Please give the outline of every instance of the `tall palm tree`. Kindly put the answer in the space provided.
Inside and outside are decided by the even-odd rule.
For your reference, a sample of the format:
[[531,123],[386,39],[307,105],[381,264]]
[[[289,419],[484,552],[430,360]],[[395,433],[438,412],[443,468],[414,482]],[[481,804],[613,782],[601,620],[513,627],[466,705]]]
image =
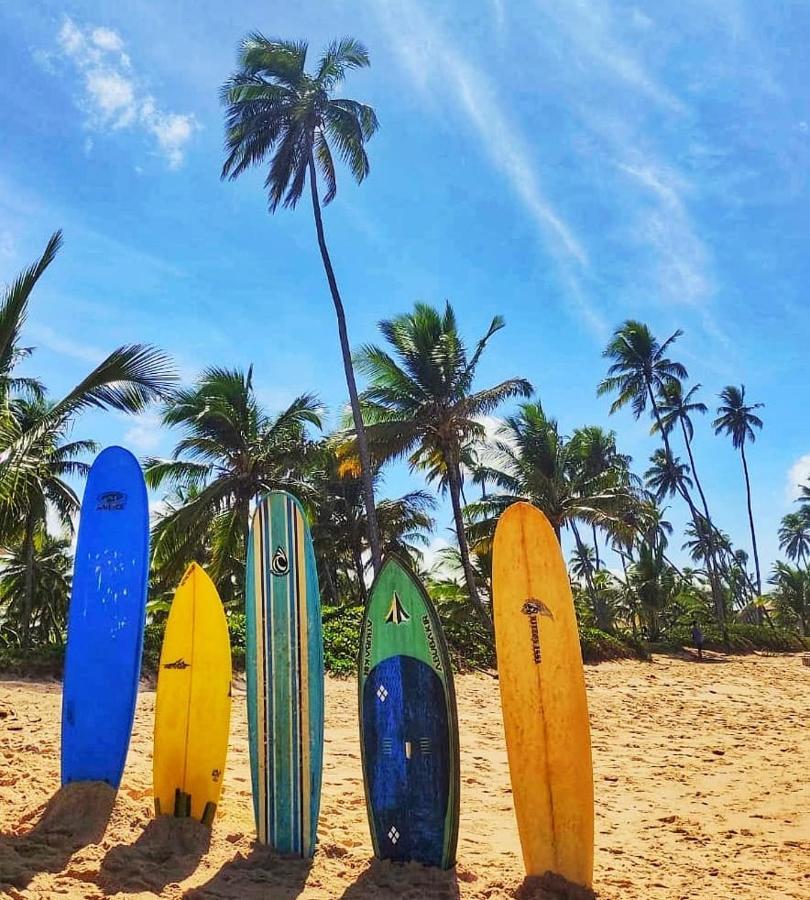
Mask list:
[[385,460],[408,456],[412,467],[434,469],[437,458],[442,462],[450,495],[457,538],[470,599],[484,622],[490,623],[489,615],[479,596],[471,563],[461,502],[461,467],[463,451],[472,438],[483,439],[485,431],[480,419],[492,413],[508,398],[531,395],[532,387],[526,379],[512,378],[478,391],[473,389],[479,361],[490,340],[504,325],[504,320],[497,315],[470,354],[459,332],[454,311],[448,302],[443,313],[426,304],[418,303],[412,312],[381,322],[379,327],[395,355],[373,345],[365,345],[357,355],[357,365],[371,383],[361,398],[370,443],[378,459]]
[[756,437],[754,429],[760,429],[764,426],[761,419],[753,411],[763,407],[762,403],[747,404],[745,397],[745,385],[737,386],[730,385],[723,388],[720,394],[720,404],[717,410],[717,418],[712,422],[716,434],[725,434],[731,437],[734,448],[740,450],[746,488],[747,507],[757,582],[757,593],[762,594],[762,585],[756,535],[753,516],[750,480],[745,451],[746,441],[754,442]]
[[[598,384],[597,392],[599,396],[611,393],[618,394],[610,408],[611,415],[628,404],[637,420],[647,411],[649,405],[657,430],[661,435],[666,456],[670,459],[674,458],[667,430],[664,425],[658,399],[674,381],[684,381],[689,374],[682,364],[667,357],[667,352],[683,332],[679,328],[661,344],[645,324],[635,320],[626,320],[615,332],[602,355],[612,361],[607,376]],[[718,620],[722,621],[724,602],[715,566],[709,559],[707,567]],[[696,524],[699,514],[685,482],[681,482],[677,489],[689,509],[692,519]]]
[[250,33],[241,44],[237,70],[222,87],[222,100],[226,107],[226,157],[221,178],[236,179],[249,168],[270,162],[266,183],[271,214],[280,206],[294,208],[309,185],[318,243],[337,318],[340,345],[360,459],[371,551],[375,573],[381,566],[381,552],[373,492],[373,475],[353,368],[344,307],[326,243],[318,187],[318,171],[325,185],[324,206],[336,196],[337,186],[333,147],[359,184],[367,176],[370,168],[365,146],[379,125],[373,108],[357,101],[333,96],[348,71],[370,66],[367,48],[350,36],[331,43],[318,61],[314,75],[306,72],[307,43],[269,39],[258,33]]
[[779,545],[791,560],[798,561],[800,566],[810,553],[810,516],[804,510],[788,513],[782,519],[778,533]]
[[154,490],[164,485],[188,488],[187,501],[164,515],[154,528],[153,552],[177,559],[178,568],[189,561],[189,554],[201,531],[206,532],[211,550],[211,572],[215,582],[231,595],[233,582],[242,585],[237,573],[245,558],[251,501],[259,494],[272,489],[288,489],[307,499],[307,486],[304,478],[312,448],[307,427],[321,428],[322,405],[312,394],[303,394],[274,417],[262,409],[254,394],[252,366],[249,370],[210,368],[204,371],[195,385],[177,392],[165,405],[162,416],[163,425],[180,428],[183,433],[170,459],[149,458],[144,462],[147,485]]
[[647,487],[659,502],[667,498],[681,493],[692,486],[692,481],[689,474],[690,468],[684,464],[676,457],[670,456],[664,449],[657,449],[650,458],[651,465],[645,472],[645,480]]
[[[663,429],[669,434],[676,426],[680,426],[682,436],[689,460],[689,465],[694,484],[698,491],[706,518],[711,521],[706,497],[698,475],[692,447],[694,436],[694,427],[691,416],[696,413],[705,414],[709,408],[703,402],[695,399],[697,392],[702,388],[700,384],[693,385],[684,395],[684,386],[680,380],[671,380],[662,385],[659,396],[659,407]],[[659,430],[657,421],[651,430],[655,433]]]

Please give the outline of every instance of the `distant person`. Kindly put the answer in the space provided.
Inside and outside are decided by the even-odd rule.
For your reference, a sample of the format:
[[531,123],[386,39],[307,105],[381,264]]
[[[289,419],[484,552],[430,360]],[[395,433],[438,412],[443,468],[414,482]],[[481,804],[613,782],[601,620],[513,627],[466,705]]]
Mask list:
[[702,631],[696,621],[692,620],[692,641],[697,651],[698,659],[703,660],[703,651],[704,637]]

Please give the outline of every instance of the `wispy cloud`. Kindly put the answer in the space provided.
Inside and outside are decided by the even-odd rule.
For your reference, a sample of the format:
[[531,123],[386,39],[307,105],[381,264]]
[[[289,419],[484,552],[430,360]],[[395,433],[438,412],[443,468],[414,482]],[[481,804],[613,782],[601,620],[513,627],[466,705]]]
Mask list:
[[694,230],[684,197],[689,188],[677,172],[650,158],[637,158],[633,163],[619,162],[618,169],[650,195],[654,202],[647,205],[638,221],[640,239],[655,251],[657,284],[653,285],[657,295],[668,300],[695,305],[702,303],[711,293],[713,288],[708,275],[709,259],[705,246]]
[[587,253],[573,231],[542,190],[528,143],[517,124],[508,117],[495,86],[482,70],[473,65],[440,30],[431,17],[425,14],[419,5],[409,0],[392,0],[380,5],[384,8],[380,18],[394,49],[417,88],[424,91],[447,88],[475,131],[486,154],[503,175],[545,237],[555,244],[559,253],[581,265],[587,265]]
[[123,435],[124,445],[141,453],[153,452],[161,445],[164,434],[161,428],[161,418],[156,412],[147,412],[134,416],[125,417],[131,424]]
[[26,335],[32,339],[36,345],[68,357],[94,366],[98,364],[109,354],[92,345],[71,339],[48,326],[40,323],[32,322],[26,328]]
[[598,69],[601,77],[610,77],[673,112],[685,112],[684,105],[678,97],[657,82],[645,65],[637,50],[639,34],[653,27],[653,20],[640,10],[633,10],[624,21],[634,40],[621,38],[616,27],[616,7],[601,0],[568,0],[562,3],[549,3],[538,0],[537,4],[541,14],[554,24],[553,34],[558,41],[561,37],[567,40],[578,57],[586,59],[591,70]]
[[86,125],[97,132],[113,132],[123,130],[138,130],[151,138],[156,145],[157,151],[167,162],[170,168],[178,168],[183,162],[185,150],[198,125],[193,114],[169,112],[162,109],[156,100],[143,86],[135,72],[121,36],[115,31],[106,27],[92,26],[80,27],[70,17],[65,17],[57,36],[61,55],[73,65],[81,78],[82,86],[80,105],[86,115]]

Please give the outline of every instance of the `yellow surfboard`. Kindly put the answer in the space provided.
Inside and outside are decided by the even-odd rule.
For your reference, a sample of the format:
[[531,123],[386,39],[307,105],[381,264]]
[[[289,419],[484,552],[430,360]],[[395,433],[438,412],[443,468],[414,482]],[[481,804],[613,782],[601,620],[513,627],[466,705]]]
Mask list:
[[214,817],[221,790],[228,743],[231,700],[231,651],[225,614],[214,584],[199,565],[192,563],[186,571],[173,599],[162,646],[157,687],[154,739],[153,778],[156,814],[190,816],[210,825]]
[[500,689],[514,805],[526,871],[530,876],[552,871],[577,884],[590,887],[593,873],[594,809],[590,731],[583,667],[570,583],[556,535],[542,511],[522,501],[507,508],[497,524],[493,552],[493,602]]

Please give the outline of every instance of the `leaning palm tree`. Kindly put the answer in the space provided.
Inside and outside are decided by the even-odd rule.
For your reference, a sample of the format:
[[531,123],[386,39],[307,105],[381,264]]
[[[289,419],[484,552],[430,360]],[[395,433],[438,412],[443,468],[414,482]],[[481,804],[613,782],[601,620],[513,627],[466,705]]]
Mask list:
[[757,582],[757,593],[762,594],[762,584],[758,551],[752,508],[751,487],[745,449],[746,441],[754,442],[756,437],[754,429],[762,429],[763,421],[753,411],[764,406],[762,403],[747,404],[745,400],[745,385],[737,386],[730,385],[722,389],[720,396],[721,401],[717,411],[717,417],[713,423],[716,435],[723,433],[730,436],[734,447],[740,451],[746,488],[747,506]]
[[[89,466],[80,458],[98,449],[96,443],[88,440],[66,441],[67,426],[63,424],[44,431],[38,441],[31,446],[26,459],[28,471],[24,482],[25,490],[17,499],[17,505],[25,508],[24,514],[20,519],[10,505],[0,504],[0,535],[9,535],[18,539],[23,563],[23,576],[20,616],[20,643],[24,650],[29,649],[31,620],[37,586],[36,581],[35,544],[38,535],[45,530],[49,510],[56,514],[64,531],[70,535],[73,530],[73,520],[79,509],[79,500],[74,490],[64,478],[86,476]],[[38,427],[40,421],[48,415],[51,407],[43,398],[29,400],[19,399],[11,402],[7,407],[6,428],[15,429],[20,436]]]
[[15,398],[45,398],[45,389],[37,379],[20,376],[16,369],[18,363],[32,354],[32,348],[22,345],[22,333],[33,289],[55,257],[62,243],[61,232],[57,231],[50,239],[42,256],[7,288],[0,303],[0,520],[21,519],[27,512],[26,499],[36,488],[39,459],[38,448],[61,439],[79,414],[89,408],[105,409],[110,408],[125,412],[140,412],[151,402],[168,396],[177,379],[168,356],[151,346],[138,344],[124,346],[115,350],[61,399],[42,407],[36,421],[28,420],[28,427],[21,428],[15,417]]
[[212,578],[231,597],[235,585],[241,585],[238,568],[244,564],[249,526],[250,503],[261,493],[276,488],[291,490],[306,499],[307,493],[304,478],[312,446],[307,427],[321,428],[322,404],[311,394],[301,395],[274,417],[263,411],[254,394],[252,368],[247,371],[210,368],[204,371],[195,386],[178,391],[165,405],[162,415],[163,425],[180,428],[183,433],[170,459],[151,458],[145,461],[145,474],[148,487],[155,489],[165,485],[187,489],[187,501],[171,509],[154,527],[153,547],[155,555],[175,561],[178,572],[190,559],[191,550],[198,545],[200,532],[207,534]]
[[805,510],[788,513],[782,519],[778,533],[779,547],[784,550],[789,559],[796,561],[801,565],[806,557],[810,554],[810,517]]
[[373,108],[357,101],[333,96],[348,71],[370,66],[367,48],[349,36],[330,44],[318,62],[314,75],[305,71],[307,43],[270,39],[253,32],[241,44],[237,71],[223,84],[222,100],[226,107],[226,157],[221,177],[234,180],[251,167],[270,163],[266,183],[271,214],[280,206],[294,208],[303,194],[308,180],[319,247],[337,318],[339,338],[362,472],[369,541],[375,571],[380,570],[381,552],[374,503],[372,472],[353,368],[344,308],[325,239],[318,188],[318,172],[326,188],[322,200],[325,206],[335,198],[337,186],[333,147],[359,184],[370,170],[365,145],[379,125]]
[[474,390],[476,371],[482,355],[490,340],[505,324],[500,315],[493,318],[488,329],[470,354],[458,330],[456,316],[449,302],[442,313],[429,305],[418,303],[414,311],[380,323],[380,329],[395,355],[373,345],[365,345],[357,355],[358,368],[368,377],[370,385],[361,398],[370,444],[380,461],[407,456],[413,468],[426,468],[446,476],[453,512],[455,528],[470,600],[484,621],[489,623],[489,616],[480,599],[470,558],[461,501],[463,452],[472,439],[483,440],[485,430],[479,419],[492,413],[508,398],[531,395],[532,387],[526,379],[510,378],[486,389]]
[[657,449],[650,458],[651,465],[645,472],[645,484],[658,502],[675,495],[692,486],[692,481],[689,474],[690,469],[676,457],[669,456],[664,449]]
[[[612,360],[607,376],[598,384],[597,392],[599,396],[610,393],[618,394],[610,408],[611,415],[628,404],[637,420],[647,411],[649,404],[656,429],[661,435],[666,456],[670,459],[674,459],[668,431],[663,422],[659,399],[674,381],[684,381],[689,374],[682,364],[667,357],[667,353],[673,344],[683,333],[679,328],[661,344],[645,324],[635,320],[627,320],[616,330],[602,356]],[[722,621],[724,606],[721,588],[714,563],[709,559],[707,567],[718,620]],[[677,491],[688,506],[692,520],[696,523],[700,515],[685,482],[681,482]]]
[[[659,396],[659,407],[663,429],[669,434],[676,426],[680,426],[682,437],[688,456],[692,479],[701,499],[704,513],[707,520],[711,521],[706,497],[698,475],[692,447],[694,436],[694,427],[691,416],[696,413],[705,414],[708,408],[703,402],[696,399],[696,395],[702,385],[696,384],[685,393],[681,380],[671,380],[662,385]],[[655,433],[660,429],[655,422],[651,431]]]

